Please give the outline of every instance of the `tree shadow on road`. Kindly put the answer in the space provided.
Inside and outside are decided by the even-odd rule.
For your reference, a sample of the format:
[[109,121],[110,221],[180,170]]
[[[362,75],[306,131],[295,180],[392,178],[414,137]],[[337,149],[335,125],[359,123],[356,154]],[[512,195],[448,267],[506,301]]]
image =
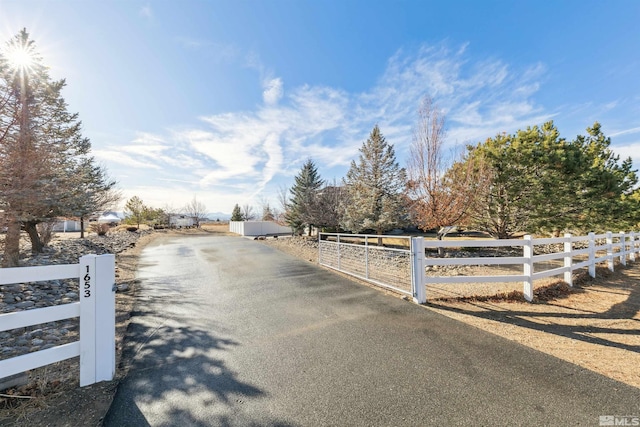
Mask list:
[[259,424],[242,412],[241,406],[251,400],[266,397],[266,392],[251,384],[238,378],[238,374],[228,367],[222,356],[226,352],[231,351],[240,345],[236,341],[218,336],[212,331],[199,326],[192,326],[199,313],[189,312],[188,301],[172,300],[168,309],[166,302],[152,298],[141,304],[132,314],[132,320],[125,339],[125,347],[121,363],[125,373],[104,423],[105,426],[171,426],[175,425],[204,426],[260,425],[283,426],[291,425],[274,420],[265,423],[262,416]]

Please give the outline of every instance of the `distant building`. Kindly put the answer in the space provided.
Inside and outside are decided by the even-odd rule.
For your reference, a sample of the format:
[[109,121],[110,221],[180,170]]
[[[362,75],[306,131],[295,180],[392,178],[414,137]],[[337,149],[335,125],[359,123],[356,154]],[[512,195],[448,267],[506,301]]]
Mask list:
[[194,226],[196,222],[194,218],[190,216],[175,214],[170,214],[169,217],[169,226],[172,228],[189,228]]
[[81,230],[81,225],[79,220],[64,218],[58,218],[55,222],[52,228],[52,231],[57,232],[77,232]]
[[107,211],[102,214],[102,215],[98,217],[97,222],[99,223],[103,223],[115,226],[120,224],[122,220],[115,212],[111,212]]

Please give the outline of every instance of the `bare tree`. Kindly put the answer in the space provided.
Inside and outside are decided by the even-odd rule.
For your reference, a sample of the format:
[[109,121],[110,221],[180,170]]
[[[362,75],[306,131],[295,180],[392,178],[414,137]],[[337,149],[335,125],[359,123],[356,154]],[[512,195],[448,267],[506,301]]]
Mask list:
[[191,202],[187,203],[187,204],[184,208],[185,213],[194,218],[196,227],[200,227],[200,222],[206,218],[206,206],[201,202],[197,201],[196,196],[194,196]]
[[286,225],[286,219],[287,213],[289,209],[288,200],[289,188],[283,185],[278,188],[277,195],[278,207],[274,210],[274,214],[275,220],[278,224],[282,225]]
[[164,218],[162,220],[164,226],[170,227],[172,223],[171,219],[181,214],[183,208],[178,208],[173,205],[169,203],[165,203],[161,209],[164,214]]
[[418,114],[418,123],[414,130],[408,165],[409,181],[407,187],[407,194],[412,217],[418,227],[424,231],[437,229],[437,239],[442,239],[447,233],[451,226],[458,225],[465,219],[474,199],[474,189],[477,184],[471,161],[464,163],[456,162],[454,154],[446,158],[444,151],[446,133],[445,126],[445,115],[428,95],[422,101]]
[[247,204],[244,204],[242,208],[242,216],[244,221],[251,221],[256,219],[256,216],[254,212],[253,207]]

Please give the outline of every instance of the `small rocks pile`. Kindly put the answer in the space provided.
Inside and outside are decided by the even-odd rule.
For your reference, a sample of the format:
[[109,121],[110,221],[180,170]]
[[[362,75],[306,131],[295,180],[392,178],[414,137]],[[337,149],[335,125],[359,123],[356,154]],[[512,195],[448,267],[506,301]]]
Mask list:
[[[21,266],[57,265],[62,264],[76,264],[81,256],[89,254],[116,254],[136,245],[137,240],[149,231],[130,232],[125,231],[111,233],[105,236],[92,235],[84,239],[59,240],[54,242],[41,253],[33,256],[24,254],[26,258],[21,258]],[[0,314],[39,308],[75,302],[79,300],[77,279],[65,279],[40,282],[0,285]],[[39,350],[42,350],[78,340],[78,318],[0,332],[0,360]]]

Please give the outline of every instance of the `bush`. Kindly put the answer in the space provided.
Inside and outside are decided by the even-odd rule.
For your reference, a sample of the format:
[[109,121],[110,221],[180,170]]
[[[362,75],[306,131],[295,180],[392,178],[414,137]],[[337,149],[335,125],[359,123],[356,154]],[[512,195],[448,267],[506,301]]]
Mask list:
[[101,223],[95,223],[90,225],[90,230],[96,233],[100,236],[105,236],[110,229],[110,228],[109,224]]
[[37,224],[38,233],[40,234],[41,241],[44,246],[48,246],[55,234],[53,231],[55,224],[55,220],[49,220],[44,222]]

